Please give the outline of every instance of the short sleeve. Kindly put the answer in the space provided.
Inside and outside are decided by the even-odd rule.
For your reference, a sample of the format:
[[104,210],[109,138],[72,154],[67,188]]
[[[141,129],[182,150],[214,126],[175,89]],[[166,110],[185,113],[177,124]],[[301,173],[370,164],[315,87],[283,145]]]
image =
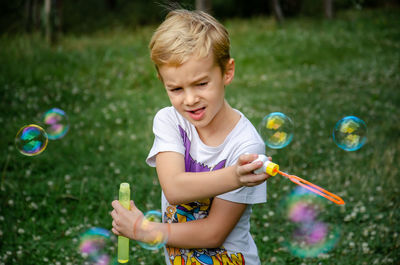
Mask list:
[[160,152],[173,151],[184,155],[185,150],[178,126],[178,121],[175,113],[173,112],[172,107],[167,107],[159,111],[154,118],[153,122],[153,126],[154,140],[153,145],[145,162],[150,166],[155,167],[156,165],[155,156]]
[[[266,181],[254,187],[242,187],[233,191],[222,194],[216,197],[218,198],[238,203],[251,204],[263,203],[266,202],[267,194],[267,185]],[[234,165],[232,164],[236,163],[240,155],[245,153],[249,153],[264,154],[265,152],[265,147],[263,143],[254,143],[241,149],[235,153],[230,162],[227,166]]]

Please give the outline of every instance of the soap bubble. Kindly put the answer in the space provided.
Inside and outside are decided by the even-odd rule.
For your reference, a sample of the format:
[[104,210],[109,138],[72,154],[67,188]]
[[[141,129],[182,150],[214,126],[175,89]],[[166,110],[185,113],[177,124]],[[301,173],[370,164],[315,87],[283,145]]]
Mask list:
[[43,117],[43,121],[45,125],[45,128],[49,139],[54,140],[64,137],[67,132],[69,128],[68,119],[64,111],[60,109],[57,108],[53,108],[44,113]]
[[273,112],[264,117],[260,124],[259,128],[259,132],[266,145],[271,148],[276,149],[280,149],[286,147],[291,141],[293,137],[293,123],[291,119],[283,113],[279,112]]
[[153,224],[156,223],[162,223],[162,215],[159,211],[151,210],[144,214],[144,217],[142,221],[139,225],[138,231],[144,234],[145,242],[137,241],[140,246],[146,249],[150,250],[154,250],[158,249],[162,247],[166,244],[168,237],[168,230],[166,225]]
[[293,255],[304,258],[312,257],[316,257],[322,253],[326,253],[332,249],[335,246],[339,239],[340,231],[339,227],[330,223],[326,220],[328,215],[326,207],[326,202],[320,197],[301,187],[297,187],[284,201],[284,207],[285,215],[287,218],[287,226],[285,229],[286,237],[282,244]]
[[39,126],[34,124],[30,124],[21,128],[16,135],[15,140],[16,147],[21,154],[28,156],[34,156],[39,154],[43,152],[47,146],[48,140],[48,136],[44,129]]
[[365,144],[367,137],[366,138],[367,132],[367,128],[365,122],[357,117],[353,116],[347,116],[337,122],[333,130],[333,139],[337,146],[344,150],[349,151],[354,151],[359,149]]
[[79,250],[81,254],[89,264],[98,265],[111,265],[118,264],[115,257],[112,259],[112,254],[114,251],[114,246],[116,242],[116,237],[107,230],[103,228],[97,227],[91,228],[81,235],[80,239]]

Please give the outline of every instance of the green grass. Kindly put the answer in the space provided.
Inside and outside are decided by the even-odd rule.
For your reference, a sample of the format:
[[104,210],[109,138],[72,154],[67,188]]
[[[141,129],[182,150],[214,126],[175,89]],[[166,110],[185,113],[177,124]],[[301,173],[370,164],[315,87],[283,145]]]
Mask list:
[[[399,9],[352,11],[341,13],[332,21],[303,18],[289,20],[281,27],[269,18],[224,21],[231,35],[232,55],[236,60],[236,74],[234,82],[227,88],[227,98],[232,106],[240,109],[256,126],[268,112],[283,111],[295,121],[294,141],[282,150],[266,150],[283,170],[307,179],[341,196],[347,203],[342,207],[327,203],[322,217],[341,228],[340,240],[330,252],[319,257],[304,259],[291,255],[281,243],[289,236],[282,201],[296,185],[278,176],[268,182],[268,203],[254,206],[252,228],[263,264],[395,264],[400,262],[400,171],[400,30]],[[1,126],[0,157],[1,182],[0,203],[0,264],[82,264],[83,259],[77,249],[81,233],[93,226],[111,228],[110,202],[117,197],[120,182],[129,182],[133,188],[133,198],[142,211],[159,208],[160,191],[155,170],[147,166],[144,161],[153,141],[152,120],[157,110],[170,104],[149,60],[147,44],[155,27],[147,27],[136,31],[120,30],[83,37],[65,36],[57,47],[50,48],[37,36],[0,37],[0,122]],[[47,149],[37,157],[26,157],[18,153],[14,145],[14,136],[22,125],[41,122],[41,114],[54,106],[63,109],[69,117],[70,131],[63,139],[49,142]],[[351,153],[341,150],[332,141],[331,132],[338,119],[352,114],[364,120],[368,127],[368,141],[362,149]],[[147,252],[131,241],[131,264],[163,264],[162,252]]]

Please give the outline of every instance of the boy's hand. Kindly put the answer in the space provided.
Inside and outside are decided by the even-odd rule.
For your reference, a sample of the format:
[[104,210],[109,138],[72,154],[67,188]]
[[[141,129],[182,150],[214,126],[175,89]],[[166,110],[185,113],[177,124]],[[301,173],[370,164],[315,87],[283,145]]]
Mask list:
[[110,213],[113,219],[112,226],[113,226],[112,231],[115,235],[127,237],[131,239],[135,239],[134,226],[138,220],[139,223],[143,218],[143,214],[134,204],[132,200],[130,203],[130,210],[126,209],[120,204],[118,200],[114,200],[112,203],[113,211]]
[[[253,171],[263,166],[263,162],[259,161],[251,163],[258,158],[258,154],[242,154],[239,158],[236,164],[236,168],[235,172],[240,186],[249,186],[247,187],[255,186],[260,184],[266,180],[271,176],[265,173],[258,174],[254,174]],[[271,156],[267,158],[271,161]]]

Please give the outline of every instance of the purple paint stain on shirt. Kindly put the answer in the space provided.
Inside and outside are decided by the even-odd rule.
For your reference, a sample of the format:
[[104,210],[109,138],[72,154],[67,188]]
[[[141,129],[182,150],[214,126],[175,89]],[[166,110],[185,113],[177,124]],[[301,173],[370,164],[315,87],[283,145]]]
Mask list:
[[182,137],[183,143],[185,147],[185,168],[186,172],[206,172],[208,171],[221,169],[225,167],[226,159],[223,160],[218,163],[212,168],[208,166],[198,162],[193,159],[190,154],[191,142],[185,130],[179,125],[178,125],[180,133]]

